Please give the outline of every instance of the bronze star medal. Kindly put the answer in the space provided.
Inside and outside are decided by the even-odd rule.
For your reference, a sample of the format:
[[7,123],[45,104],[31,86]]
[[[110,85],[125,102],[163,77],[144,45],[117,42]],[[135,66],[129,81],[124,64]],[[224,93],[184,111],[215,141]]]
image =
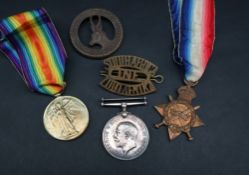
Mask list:
[[163,119],[161,123],[155,125],[156,129],[163,125],[169,126],[168,127],[168,129],[169,139],[172,140],[179,136],[181,133],[185,133],[187,135],[188,139],[189,140],[193,140],[193,138],[190,133],[191,128],[194,127],[198,127],[204,125],[204,124],[197,114],[196,115],[196,110],[200,108],[200,106],[195,106],[194,108],[191,104],[191,103],[194,98],[196,98],[196,94],[194,90],[190,85],[185,85],[187,86],[183,86],[178,89],[178,93],[179,95],[177,99],[175,101],[170,95],[169,98],[170,102],[168,104],[164,104],[156,106],[155,105],[156,110],[160,113]]

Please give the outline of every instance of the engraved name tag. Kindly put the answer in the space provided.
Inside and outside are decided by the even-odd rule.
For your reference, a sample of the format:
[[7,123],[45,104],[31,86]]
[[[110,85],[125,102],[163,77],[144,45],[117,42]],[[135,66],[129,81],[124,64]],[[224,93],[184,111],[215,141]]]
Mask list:
[[158,67],[149,61],[145,59],[135,56],[114,56],[104,60],[104,64],[106,65],[105,70],[101,73],[105,78],[101,81],[100,85],[107,90],[116,94],[127,96],[139,96],[148,94],[157,91],[152,81],[159,83],[163,82],[163,76],[156,74]]

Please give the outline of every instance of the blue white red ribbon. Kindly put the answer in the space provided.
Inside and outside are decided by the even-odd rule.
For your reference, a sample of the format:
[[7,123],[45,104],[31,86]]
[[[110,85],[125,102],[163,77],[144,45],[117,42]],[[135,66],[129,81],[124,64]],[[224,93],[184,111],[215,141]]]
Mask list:
[[174,44],[173,56],[175,60],[182,62],[185,68],[185,78],[187,81],[196,82],[201,78],[205,70],[212,53],[213,49],[214,42],[215,36],[215,4],[214,0],[169,0],[169,4],[172,26],[172,32],[173,36]]

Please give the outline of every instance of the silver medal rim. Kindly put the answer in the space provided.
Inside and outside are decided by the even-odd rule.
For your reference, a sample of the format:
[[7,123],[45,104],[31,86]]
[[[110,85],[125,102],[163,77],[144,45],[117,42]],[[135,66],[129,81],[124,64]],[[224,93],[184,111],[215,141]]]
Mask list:
[[117,114],[117,115],[108,120],[105,125],[102,132],[102,142],[105,149],[109,154],[110,155],[115,158],[123,161],[128,160],[132,160],[136,159],[142,155],[143,154],[144,154],[148,147],[150,140],[150,136],[148,128],[143,120],[137,116],[133,115],[135,114],[130,114],[134,119],[135,117],[137,121],[138,119],[142,124],[143,125],[144,125],[145,130],[148,137],[146,140],[146,143],[144,145],[144,149],[134,156],[129,158],[121,157],[114,154],[108,149],[106,145],[104,140],[105,132],[104,132],[108,126],[110,122],[121,115],[119,114]]
[[[74,140],[81,136],[85,131],[88,127],[89,123],[89,111],[87,107],[84,102],[77,98],[72,96],[61,96],[57,97],[54,99],[49,103],[44,111],[43,118],[43,124],[45,129],[49,135],[55,139],[62,141],[69,141]],[[87,115],[86,114],[87,120],[86,127],[84,128],[80,134],[76,136],[69,139],[64,139],[56,137],[50,132],[45,123],[45,119],[47,110],[48,110],[49,106],[51,106],[52,103],[60,98],[66,98],[64,97],[73,99],[75,100],[84,106],[85,106],[86,111],[85,111]]]

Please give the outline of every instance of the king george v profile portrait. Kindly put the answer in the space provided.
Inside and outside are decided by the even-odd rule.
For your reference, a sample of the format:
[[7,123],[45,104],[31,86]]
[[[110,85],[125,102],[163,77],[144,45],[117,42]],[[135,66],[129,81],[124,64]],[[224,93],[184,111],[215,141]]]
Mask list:
[[123,153],[124,154],[128,154],[128,152],[137,147],[137,141],[138,131],[137,127],[133,124],[129,122],[122,122],[116,127],[115,132],[113,136],[114,142],[115,140],[116,147],[121,148]]

